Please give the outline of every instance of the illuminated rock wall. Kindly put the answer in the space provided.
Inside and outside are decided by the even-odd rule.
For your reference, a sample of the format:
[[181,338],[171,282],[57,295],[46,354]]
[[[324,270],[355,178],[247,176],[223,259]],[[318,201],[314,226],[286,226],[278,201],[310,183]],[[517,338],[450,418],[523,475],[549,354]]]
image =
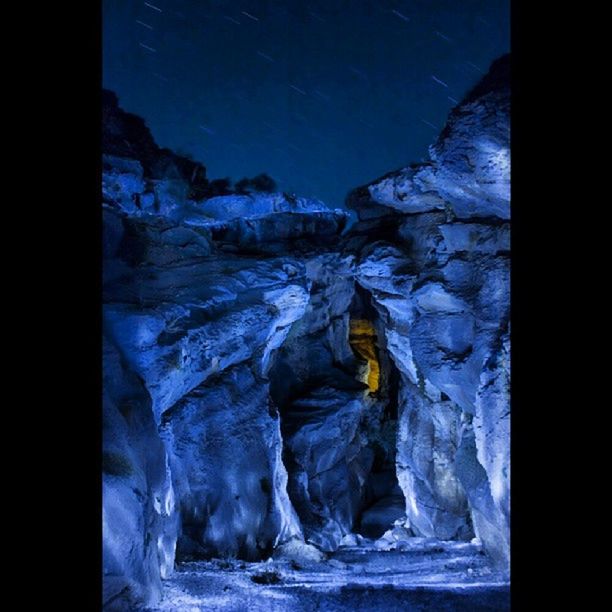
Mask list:
[[[486,551],[504,568],[509,560],[510,475],[509,170],[508,64],[502,59],[453,112],[427,163],[399,170],[354,191],[347,200],[360,220],[346,233],[347,213],[326,209],[320,202],[272,194],[192,200],[193,186],[149,175],[152,159],[128,159],[121,150],[110,150],[103,165],[105,390],[103,531],[105,600],[111,609],[130,610],[153,602],[161,594],[161,578],[171,573],[175,557],[211,556],[264,557],[285,541],[303,539],[331,551],[364,520],[376,531],[392,518],[398,492],[408,533],[444,538],[481,538]],[[376,492],[377,481],[388,477],[388,466],[374,467],[384,455],[397,473]]]
[[377,353],[376,342],[376,332],[373,325],[370,321],[363,319],[351,319],[350,323],[349,342],[355,353],[365,361],[367,365],[364,374],[364,380],[367,384],[370,392],[374,393],[379,389],[380,383],[380,367]]
[[[400,400],[397,474],[406,498],[407,525],[418,535],[469,538],[473,531],[482,541],[489,554],[505,569],[509,563],[510,437],[510,320],[510,175],[508,159],[510,128],[509,57],[497,61],[487,76],[452,113],[447,126],[430,151],[430,161],[393,172],[351,193],[347,203],[357,211],[360,220],[353,229],[352,244],[358,253],[356,279],[370,293],[382,323],[386,346],[402,376]],[[373,244],[370,237],[378,232],[379,240]]]

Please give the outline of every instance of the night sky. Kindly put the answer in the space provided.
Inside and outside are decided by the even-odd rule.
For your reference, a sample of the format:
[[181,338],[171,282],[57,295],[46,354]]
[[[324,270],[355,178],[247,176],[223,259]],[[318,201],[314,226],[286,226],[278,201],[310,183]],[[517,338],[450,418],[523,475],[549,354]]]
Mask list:
[[205,164],[209,178],[229,177],[235,180],[265,172],[277,181],[279,190],[320,198],[332,207],[341,206],[348,191],[396,168],[427,157],[427,149],[439,133],[451,108],[476,83],[494,59],[509,51],[509,0],[147,0],[103,0],[103,86],[116,91],[121,107],[145,118],[158,144],[189,155]]

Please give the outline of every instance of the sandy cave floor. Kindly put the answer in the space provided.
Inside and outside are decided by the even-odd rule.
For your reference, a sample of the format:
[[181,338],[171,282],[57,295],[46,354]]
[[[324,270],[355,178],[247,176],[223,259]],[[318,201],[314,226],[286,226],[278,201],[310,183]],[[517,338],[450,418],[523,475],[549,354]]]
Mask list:
[[164,582],[164,598],[156,608],[149,608],[148,612],[174,611],[189,612],[219,610],[231,612],[252,611],[310,611],[314,610],[337,611],[343,610],[392,611],[468,611],[473,612],[510,610],[510,591],[508,577],[493,569],[478,544],[415,538],[402,550],[383,551],[371,546],[343,547],[320,563],[300,563],[290,560],[273,560],[253,563],[236,560],[212,560],[179,564],[173,576]]

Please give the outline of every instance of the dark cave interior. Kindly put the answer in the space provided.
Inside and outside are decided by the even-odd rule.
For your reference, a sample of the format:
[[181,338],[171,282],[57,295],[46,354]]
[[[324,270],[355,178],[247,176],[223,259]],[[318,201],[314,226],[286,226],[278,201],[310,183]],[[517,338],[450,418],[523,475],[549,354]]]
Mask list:
[[[395,468],[399,374],[384,345],[384,335],[378,314],[367,291],[356,284],[351,304],[343,319],[345,325],[344,354],[337,356],[324,333],[292,339],[291,334],[279,351],[270,374],[270,396],[280,415],[283,444],[283,460],[289,475],[288,493],[306,532],[314,537],[327,529],[361,532],[364,537],[379,537],[405,514],[405,500],[397,480]],[[321,432],[340,428],[347,448],[328,448]]]

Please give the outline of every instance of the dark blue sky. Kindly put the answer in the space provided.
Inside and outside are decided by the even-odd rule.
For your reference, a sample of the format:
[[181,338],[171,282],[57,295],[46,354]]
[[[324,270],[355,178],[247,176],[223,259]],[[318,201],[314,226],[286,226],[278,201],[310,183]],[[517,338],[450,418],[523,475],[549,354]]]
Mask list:
[[117,93],[123,109],[143,116],[159,144],[193,156],[205,164],[210,178],[252,176],[265,171],[277,180],[279,189],[320,198],[332,206],[341,206],[348,191],[389,171],[427,157],[427,148],[439,133],[452,106],[473,86],[495,58],[509,51],[509,0],[178,0],[103,0],[103,84]]

